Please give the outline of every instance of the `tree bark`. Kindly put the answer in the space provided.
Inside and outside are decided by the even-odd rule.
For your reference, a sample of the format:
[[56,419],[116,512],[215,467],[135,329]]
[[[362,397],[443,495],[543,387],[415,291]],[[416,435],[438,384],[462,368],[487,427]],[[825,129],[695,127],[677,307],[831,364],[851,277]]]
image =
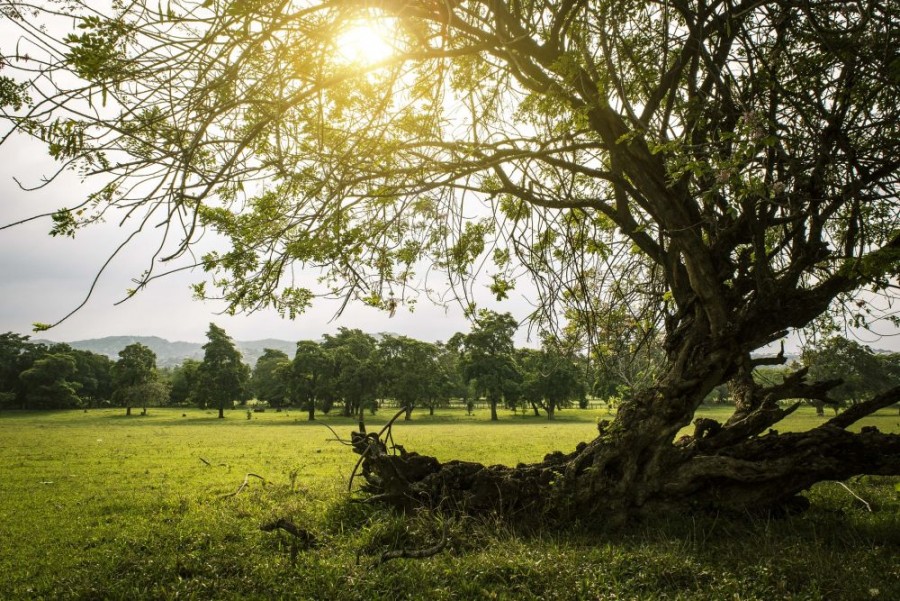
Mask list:
[[491,421],[498,421],[497,408],[497,399],[490,399]]
[[[720,424],[714,420],[697,419],[694,434],[674,441],[675,435],[688,421],[710,387],[705,379],[678,379],[666,386],[649,390],[623,402],[615,421],[591,442],[579,444],[572,453],[551,452],[539,463],[509,467],[458,461],[444,462],[397,447],[389,449],[378,434],[353,433],[354,450],[362,456],[363,489],[385,502],[406,509],[421,505],[452,507],[470,514],[493,512],[518,519],[592,519],[617,521],[665,511],[724,510],[746,513],[801,506],[804,501],[796,496],[820,480],[842,480],[857,474],[900,474],[900,436],[883,434],[871,428],[857,434],[844,430],[849,424],[900,399],[900,386],[808,432],[779,434],[769,427],[796,409],[799,403],[785,409],[766,399],[741,419]],[[715,352],[697,352],[708,370],[716,371]]]

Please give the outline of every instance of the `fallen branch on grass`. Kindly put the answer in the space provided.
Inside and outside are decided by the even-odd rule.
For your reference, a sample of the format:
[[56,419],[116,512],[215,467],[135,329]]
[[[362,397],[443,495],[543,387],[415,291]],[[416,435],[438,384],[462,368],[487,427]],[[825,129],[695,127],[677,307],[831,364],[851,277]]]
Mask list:
[[306,530],[299,527],[289,520],[285,518],[279,518],[275,520],[261,525],[260,530],[265,532],[269,532],[277,530],[282,530],[290,534],[302,545],[304,549],[312,548],[318,546],[317,538],[313,534]]
[[864,499],[857,494],[844,483],[839,481],[836,483],[843,487],[846,491],[863,504],[870,513],[873,512],[871,505]]
[[377,567],[391,560],[400,558],[421,559],[428,558],[437,555],[446,547],[448,540],[446,522],[444,522],[442,529],[442,537],[440,541],[433,546],[422,549],[400,549],[383,552],[379,559],[375,563],[372,567]]
[[249,481],[250,477],[254,477],[260,479],[265,485],[266,481],[265,478],[256,474],[252,473],[247,473],[243,482],[235,492],[222,495],[222,498],[226,498],[236,496],[241,492],[249,485]]

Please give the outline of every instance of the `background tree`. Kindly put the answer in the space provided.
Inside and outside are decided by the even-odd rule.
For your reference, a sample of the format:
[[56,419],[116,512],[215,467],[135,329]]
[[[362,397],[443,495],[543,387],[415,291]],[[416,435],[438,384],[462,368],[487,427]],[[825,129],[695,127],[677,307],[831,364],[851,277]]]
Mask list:
[[24,392],[24,381],[20,379],[20,374],[32,366],[36,357],[40,352],[38,346],[28,341],[29,337],[10,332],[0,335],[0,407],[5,408],[24,407],[25,403]]
[[891,387],[900,385],[900,379],[892,378],[890,370],[885,368],[885,364],[871,349],[845,337],[835,336],[812,348],[806,349],[803,355],[803,363],[809,370],[810,377],[816,380],[841,380],[840,384],[831,389],[828,394],[836,413],[839,407],[848,404],[855,404],[884,391]]
[[[900,3],[767,0],[536,2],[190,2],[172,1],[165,12],[139,0],[100,16],[84,1],[50,7],[5,11],[40,56],[6,50],[5,119],[11,130],[45,141],[62,170],[73,165],[100,176],[96,194],[53,213],[52,234],[74,236],[81,227],[120,211],[138,228],[163,221],[158,256],[187,258],[204,232],[211,229],[229,241],[229,247],[201,255],[212,284],[196,286],[197,295],[223,298],[232,311],[270,306],[292,317],[319,294],[354,299],[392,311],[432,288],[414,269],[424,262],[443,273],[472,316],[481,272],[498,300],[507,297],[518,279],[528,276],[537,286],[535,319],[551,330],[565,317],[588,319],[624,300],[641,322],[659,325],[663,358],[652,383],[629,391],[612,426],[585,447],[538,465],[502,470],[367,451],[363,468],[371,490],[396,503],[455,501],[469,511],[543,506],[554,515],[624,515],[686,507],[761,508],[788,502],[818,480],[900,472],[900,436],[846,430],[857,419],[897,400],[894,392],[861,403],[811,432],[759,437],[788,412],[778,400],[821,396],[823,389],[799,372],[771,387],[753,379],[754,367],[785,359],[751,354],[828,311],[846,309],[862,326],[869,317],[855,302],[864,288],[891,296],[899,274],[900,85],[895,54]],[[339,36],[365,18],[389,34],[394,54],[380,61],[349,60],[340,53]],[[724,381],[730,383],[736,411],[720,428],[701,427],[690,440],[672,444],[709,392]],[[61,40],[39,21],[73,13],[76,30]],[[299,264],[322,269],[316,290],[294,275]],[[139,278],[137,290],[156,276],[152,270]]]
[[538,406],[546,411],[548,420],[554,419],[556,410],[567,406],[585,394],[585,387],[579,366],[574,358],[565,354],[559,347],[548,340],[541,350],[521,349],[517,355],[519,370],[522,375],[521,395],[534,409],[535,415],[539,415]]
[[461,399],[465,404],[467,400],[468,388],[461,372],[460,363],[460,355],[451,344],[438,342],[435,346],[436,354],[434,366],[435,373],[431,380],[427,398],[425,402],[429,409],[429,414],[433,416],[436,406],[448,405],[452,399]]
[[345,416],[362,415],[366,408],[374,408],[380,381],[380,376],[376,341],[374,337],[357,329],[341,327],[336,335],[325,335],[321,347],[330,355],[333,369],[330,380],[330,386],[335,396],[343,400]]
[[269,403],[272,407],[279,408],[290,399],[289,380],[289,372],[291,361],[287,354],[279,350],[266,348],[254,367],[250,381],[250,388],[257,399]]
[[233,341],[222,328],[210,323],[206,336],[209,341],[203,345],[204,358],[197,370],[197,387],[195,391],[195,398],[206,406],[217,406],[219,418],[224,418],[224,408],[233,406],[233,401],[246,399],[250,368],[242,362],[242,358]]
[[297,342],[297,348],[291,367],[289,379],[292,399],[300,403],[302,408],[307,411],[309,421],[314,421],[317,402],[323,402],[323,411],[327,414],[330,410],[334,397],[334,389],[331,379],[334,373],[334,366],[330,352],[323,349],[319,343],[311,340]]
[[72,379],[79,384],[79,395],[86,406],[97,406],[112,399],[114,392],[114,376],[113,372],[114,362],[105,355],[88,351],[71,349],[70,353],[76,361],[76,372]]
[[199,379],[199,369],[202,362],[192,359],[185,359],[183,363],[172,370],[171,378],[170,399],[173,404],[196,403],[197,383]]
[[20,378],[24,385],[24,394],[25,406],[30,409],[67,409],[80,407],[83,401],[78,395],[80,385],[71,379],[76,373],[76,362],[72,355],[64,353],[49,353],[35,360],[32,366],[21,373]]
[[497,404],[509,393],[514,393],[521,376],[515,366],[513,336],[518,327],[516,320],[508,313],[500,314],[491,311],[481,310],[471,331],[462,337],[461,344],[462,352],[461,367],[465,382],[475,382],[477,392],[485,396],[490,406],[492,422],[497,420]]
[[115,388],[113,399],[125,405],[127,417],[131,415],[132,404],[141,402],[145,413],[147,404],[153,403],[158,404],[163,402],[168,396],[168,390],[164,387],[160,387],[156,371],[156,355],[151,349],[140,343],[135,343],[127,346],[118,353],[119,358],[113,369]]
[[[404,419],[410,421],[412,412],[416,405],[432,401],[439,395],[442,375],[437,360],[438,349],[436,345],[402,336],[384,335],[378,344],[378,348],[383,395],[397,400],[406,411]],[[433,415],[433,402],[431,411]]]

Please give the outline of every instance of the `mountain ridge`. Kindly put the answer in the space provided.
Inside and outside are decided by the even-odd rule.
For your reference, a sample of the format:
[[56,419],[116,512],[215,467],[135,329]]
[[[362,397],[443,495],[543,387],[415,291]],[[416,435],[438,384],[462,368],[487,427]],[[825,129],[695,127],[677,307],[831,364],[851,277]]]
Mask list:
[[[118,359],[118,353],[128,345],[138,343],[148,347],[157,355],[157,367],[173,367],[181,364],[186,359],[203,360],[203,342],[172,341],[156,336],[121,335],[72,341],[54,341],[42,339],[31,341],[36,343],[55,344],[67,344],[77,350],[89,351],[107,356],[114,360]],[[246,341],[234,340],[235,345],[242,355],[244,362],[253,366],[266,348],[280,350],[293,357],[296,347],[296,341],[268,338],[257,340]]]

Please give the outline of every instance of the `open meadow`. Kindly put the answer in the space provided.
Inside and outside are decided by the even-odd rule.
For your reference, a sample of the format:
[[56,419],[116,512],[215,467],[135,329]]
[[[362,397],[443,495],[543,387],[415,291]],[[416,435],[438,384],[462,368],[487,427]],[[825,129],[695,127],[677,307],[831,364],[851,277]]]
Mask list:
[[[199,409],[151,409],[148,416],[125,417],[122,410],[0,413],[0,599],[255,599],[900,599],[900,479],[868,477],[819,484],[809,493],[813,506],[806,514],[784,518],[669,515],[619,531],[573,524],[572,529],[523,532],[506,523],[423,514],[400,517],[376,506],[353,502],[346,489],[356,457],[321,424],[307,422],[301,411],[255,413],[249,421],[244,410],[227,411],[224,421]],[[555,421],[504,412],[499,423],[490,423],[485,409],[470,417],[461,411],[415,412],[413,421],[395,425],[394,440],[410,450],[432,453],[441,459],[457,458],[507,464],[536,461],[552,449],[571,450],[577,442],[592,438],[604,410],[563,410]],[[284,531],[262,532],[260,526],[279,518],[289,519],[316,537],[313,549],[298,548]],[[431,547],[446,537],[446,549],[427,559],[400,558],[377,565],[383,551]],[[900,431],[897,409],[883,410],[856,426],[876,425],[883,431]],[[822,421],[805,407],[778,429],[809,429]],[[335,415],[320,418],[346,438],[355,422]],[[708,408],[700,414],[724,419],[728,408]],[[368,418],[373,426],[385,423],[390,410]]]

